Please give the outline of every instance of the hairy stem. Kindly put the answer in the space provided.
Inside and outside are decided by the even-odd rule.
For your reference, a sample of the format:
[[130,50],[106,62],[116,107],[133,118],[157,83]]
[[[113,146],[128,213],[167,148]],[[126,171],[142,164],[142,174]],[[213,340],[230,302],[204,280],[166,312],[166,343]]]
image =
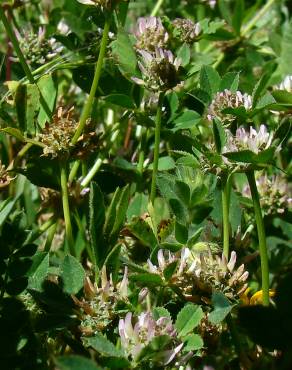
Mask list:
[[164,93],[160,92],[159,98],[156,117],[155,126],[155,135],[154,154],[153,165],[152,180],[151,187],[150,200],[154,205],[154,202],[156,194],[156,181],[158,169],[159,154],[160,136],[161,126],[162,110],[162,106],[164,97]]
[[230,239],[229,232],[230,225],[229,220],[229,208],[230,204],[229,199],[230,191],[230,178],[228,175],[223,179],[222,184],[222,202],[223,232],[223,253],[227,260],[228,260],[229,256],[229,237]]
[[66,164],[62,163],[60,167],[61,184],[62,196],[62,201],[64,218],[65,224],[66,236],[69,247],[69,250],[72,255],[76,254],[75,253],[74,248],[74,242],[73,238],[71,220],[70,215],[69,198],[67,182],[67,175]]
[[109,29],[110,29],[111,16],[106,18],[104,27],[103,32],[98,59],[96,65],[94,77],[89,95],[86,103],[83,109],[77,129],[72,139],[72,144],[75,144],[82,133],[85,126],[86,122],[90,115],[94,99],[101,73],[108,40]]
[[160,9],[164,1],[165,0],[158,0],[156,4],[151,13],[151,16],[156,16]]
[[268,307],[269,303],[269,274],[268,255],[267,250],[265,230],[264,225],[260,203],[259,196],[257,189],[254,172],[253,170],[246,173],[249,184],[253,201],[254,210],[258,236],[259,248],[261,263],[262,286],[263,294],[263,304]]

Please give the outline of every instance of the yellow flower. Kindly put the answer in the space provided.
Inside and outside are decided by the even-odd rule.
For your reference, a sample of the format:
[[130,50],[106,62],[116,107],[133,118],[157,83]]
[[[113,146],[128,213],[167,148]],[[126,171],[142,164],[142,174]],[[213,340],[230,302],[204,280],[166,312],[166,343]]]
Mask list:
[[[263,292],[264,291],[260,290],[255,293],[250,297],[250,288],[247,288],[244,292],[240,297],[240,299],[243,305],[259,305],[263,303]],[[269,291],[269,297],[272,298],[275,296],[275,291],[271,289]]]

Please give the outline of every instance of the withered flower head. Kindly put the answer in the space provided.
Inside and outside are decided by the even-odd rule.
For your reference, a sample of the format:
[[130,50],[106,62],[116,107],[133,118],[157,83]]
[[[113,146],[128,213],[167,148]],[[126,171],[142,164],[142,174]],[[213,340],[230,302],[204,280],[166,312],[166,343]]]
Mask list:
[[175,37],[177,37],[181,42],[185,42],[190,44],[192,43],[197,39],[201,32],[201,27],[199,23],[194,23],[192,20],[188,19],[178,18],[173,21],[174,30],[173,32]]
[[226,89],[225,90],[216,94],[210,105],[208,109],[207,116],[208,120],[212,121],[212,119],[217,118],[221,120],[223,125],[227,126],[236,119],[232,114],[224,113],[224,110],[228,108],[236,108],[243,107],[247,110],[251,109],[252,103],[251,96],[247,94],[242,94],[239,90],[234,93]]
[[137,28],[135,34],[137,41],[136,45],[137,49],[145,50],[151,52],[155,52],[155,48],[166,48],[168,43],[169,36],[162,24],[161,19],[156,17],[151,16],[149,17],[142,17],[138,19],[137,24]]
[[1,160],[0,159],[0,190],[5,187],[9,185],[10,183],[14,178],[11,177],[8,172],[5,166],[3,165],[2,164]]
[[178,71],[181,64],[181,60],[173,56],[172,52],[168,50],[164,50],[160,48],[156,48],[155,53],[152,54],[144,50],[139,50],[139,54],[141,55],[141,61],[137,62],[142,73],[142,79],[134,77],[131,77],[133,81],[141,85],[143,85],[150,90],[158,92],[161,91],[166,91],[175,87],[179,84],[180,80],[179,81]]
[[69,152],[72,147],[71,140],[76,130],[77,122],[72,118],[73,108],[66,112],[64,112],[61,106],[53,117],[53,123],[47,123],[42,133],[38,135],[38,137],[41,143],[44,144],[43,153],[44,156],[59,157],[65,157],[69,155]]

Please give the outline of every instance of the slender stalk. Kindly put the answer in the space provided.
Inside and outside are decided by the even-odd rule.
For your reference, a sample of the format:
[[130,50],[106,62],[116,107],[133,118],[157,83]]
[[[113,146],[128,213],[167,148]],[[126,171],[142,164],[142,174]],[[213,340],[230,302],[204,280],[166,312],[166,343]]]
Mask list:
[[99,169],[103,161],[101,158],[97,158],[96,162],[95,163],[88,173],[81,182],[81,186],[83,187],[86,187],[90,182],[95,175]]
[[164,1],[165,0],[158,0],[156,4],[151,13],[151,16],[156,16],[160,9]]
[[[7,34],[13,46],[18,58],[21,65],[30,83],[35,85],[38,86],[37,83],[34,78],[29,66],[26,61],[24,56],[20,48],[19,43],[12,28],[11,24],[7,18],[3,9],[1,5],[0,8],[0,19],[2,22],[5,28]],[[40,102],[48,117],[51,117],[51,111],[41,92],[39,88],[40,98]]]
[[69,250],[72,255],[76,254],[75,253],[74,248],[74,242],[73,238],[71,221],[70,214],[69,199],[67,181],[67,173],[66,166],[63,162],[60,166],[61,185],[62,195],[62,200],[64,217],[66,234],[67,241],[69,246]]
[[69,184],[70,182],[71,184],[74,179],[78,171],[80,164],[80,160],[76,160],[73,165],[71,170],[69,174],[68,180]]
[[229,200],[229,191],[230,179],[228,175],[222,180],[222,207],[223,227],[223,253],[227,260],[228,260],[229,256],[229,237],[230,239],[229,232],[230,227],[229,218],[229,205],[230,207]]
[[244,28],[241,34],[241,36],[245,36],[254,26],[264,15],[275,2],[275,0],[269,0],[255,15],[248,23]]
[[154,152],[153,169],[152,176],[151,191],[150,196],[150,200],[154,205],[154,202],[156,194],[156,181],[158,169],[159,154],[160,136],[161,127],[162,107],[164,97],[164,93],[162,91],[159,96],[159,98],[156,117],[155,126],[155,137]]
[[28,238],[25,240],[25,244],[33,243],[36,240],[52,226],[56,221],[55,217],[53,216],[43,224],[36,230],[29,234]]
[[268,255],[267,251],[265,230],[264,225],[260,203],[259,195],[257,189],[254,172],[253,170],[246,173],[249,184],[253,201],[253,203],[257,228],[259,246],[259,250],[261,262],[262,287],[263,293],[263,305],[268,306],[269,304],[269,274]]
[[82,132],[86,123],[86,122],[90,115],[94,99],[102,69],[104,57],[106,52],[109,31],[110,27],[111,17],[110,15],[106,20],[104,25],[103,34],[101,42],[99,54],[97,62],[93,81],[88,99],[83,109],[80,119],[78,127],[72,139],[72,144],[76,144],[76,143]]

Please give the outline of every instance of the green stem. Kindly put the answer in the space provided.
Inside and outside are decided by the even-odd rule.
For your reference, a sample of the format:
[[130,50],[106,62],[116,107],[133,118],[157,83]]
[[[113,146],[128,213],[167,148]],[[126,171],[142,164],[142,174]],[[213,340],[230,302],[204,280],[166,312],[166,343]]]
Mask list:
[[269,0],[263,7],[260,11],[256,12],[256,14],[244,28],[241,34],[241,36],[245,36],[254,26],[264,15],[269,9],[273,4],[276,1],[274,0]]
[[66,234],[67,241],[69,246],[69,250],[72,255],[76,254],[75,253],[74,248],[74,242],[73,238],[71,220],[70,215],[69,198],[67,182],[67,174],[66,167],[65,163],[60,165],[61,169],[60,173],[61,177],[62,200],[64,217]]
[[155,126],[155,135],[154,154],[153,165],[152,180],[151,187],[150,200],[154,205],[154,202],[156,194],[156,181],[158,169],[159,154],[160,136],[161,126],[162,110],[162,106],[164,97],[164,93],[162,91],[159,96],[159,98],[156,117]]
[[104,57],[106,52],[107,43],[111,20],[111,15],[106,20],[104,25],[103,34],[101,42],[99,54],[97,62],[93,81],[88,99],[85,105],[81,115],[78,127],[72,139],[72,144],[76,144],[77,141],[83,131],[86,122],[90,115],[98,84],[102,69]]
[[257,189],[254,172],[253,170],[246,173],[250,188],[253,201],[254,210],[258,236],[259,248],[261,263],[262,286],[263,294],[263,304],[268,307],[269,304],[269,274],[268,255],[267,250],[265,230],[264,225],[260,203],[259,195]]
[[98,171],[101,165],[102,165],[103,159],[98,157],[95,163],[88,173],[81,182],[81,186],[84,187],[86,187],[87,186]]
[[[26,61],[24,56],[20,48],[19,43],[12,28],[11,24],[7,18],[5,14],[5,12],[1,6],[0,7],[0,18],[4,26],[8,36],[13,46],[19,60],[20,64],[21,64],[26,76],[31,84],[35,84],[38,88],[38,86],[34,78],[29,66]],[[51,116],[51,111],[41,92],[39,88],[40,98],[40,102],[48,117],[50,118]]]
[[74,179],[75,178],[79,168],[81,162],[79,161],[81,160],[76,160],[73,165],[71,170],[69,174],[68,181],[70,183],[72,183]]
[[36,230],[31,233],[25,241],[25,244],[33,243],[34,242],[53,225],[56,221],[55,217],[53,215],[50,219],[43,224]]
[[229,220],[229,195],[230,179],[228,175],[226,177],[222,179],[222,207],[223,227],[223,253],[227,260],[228,260],[229,256],[229,231],[230,227]]
[[151,13],[151,16],[156,16],[160,9],[164,1],[165,0],[158,0],[156,4]]

